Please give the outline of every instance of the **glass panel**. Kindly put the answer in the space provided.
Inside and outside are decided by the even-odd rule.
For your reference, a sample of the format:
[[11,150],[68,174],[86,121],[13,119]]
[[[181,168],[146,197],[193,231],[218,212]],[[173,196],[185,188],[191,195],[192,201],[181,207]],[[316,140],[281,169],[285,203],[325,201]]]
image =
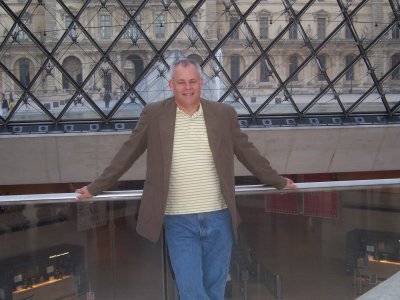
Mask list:
[[320,97],[316,103],[312,106],[308,112],[309,113],[338,113],[342,113],[343,111],[334,93],[330,90],[327,91],[327,92]]
[[[296,175],[299,190],[283,193],[264,186],[237,186],[236,203],[242,222],[238,230],[238,242],[234,245],[225,294],[228,299],[314,299],[324,294],[324,299],[355,299],[366,292],[375,293],[374,299],[381,299],[378,283],[395,280],[400,268],[400,225],[398,195],[400,179],[346,181],[346,175],[335,174],[337,181],[332,181],[333,174]],[[157,243],[152,243],[139,236],[136,231],[140,203],[137,199],[141,191],[124,191],[125,197],[132,192],[132,200],[118,200],[118,193],[112,192],[113,201],[97,198],[92,201],[76,202],[71,199],[75,194],[27,195],[24,201],[15,201],[21,196],[1,196],[0,241],[2,245],[0,253],[0,291],[3,299],[21,299],[29,295],[43,300],[52,299],[144,299],[177,299],[177,291],[167,258],[166,248],[162,236]],[[398,282],[390,286],[393,292]]]
[[[25,94],[20,99],[16,104],[14,110],[13,114],[11,117],[11,121],[37,121],[41,120],[46,121],[50,121],[50,117],[46,114],[42,108],[35,99]],[[15,92],[17,96],[20,92]]]
[[32,298],[45,300],[66,299],[164,299],[163,258],[163,241],[154,244],[145,240],[136,233],[136,227],[139,202],[135,201],[116,201],[118,202],[31,204],[2,205],[0,228],[0,268],[2,276],[0,280],[0,294],[3,299],[21,299]]
[[272,97],[272,95],[268,97],[267,102],[268,100],[268,104],[263,109],[261,113],[263,114],[270,115],[288,114],[292,114],[296,113],[296,109],[285,93],[282,91]]
[[140,82],[136,86],[135,91],[147,102],[153,102],[160,101],[167,98],[172,96],[172,93],[169,87],[168,82],[170,77],[169,68],[175,60],[183,57],[182,54],[177,51],[171,53],[166,60],[167,66],[164,62],[160,61],[154,65]]
[[378,92],[375,89],[371,94],[366,97],[362,101],[356,108],[354,111],[357,112],[382,112],[386,111],[386,110],[383,104],[381,97]]
[[394,91],[394,87],[392,82],[389,78],[382,83],[382,88],[386,98],[390,107],[391,108],[398,104],[400,100],[399,100],[398,96]]
[[[0,93],[24,94],[30,88],[31,97],[44,105],[36,107],[44,113],[39,117],[28,116],[26,120],[39,123],[48,122],[47,116],[55,117],[49,121],[55,125],[65,120],[72,121],[61,102],[68,103],[76,93],[82,93],[91,107],[96,110],[97,120],[105,124],[120,117],[138,116],[129,107],[132,92],[142,105],[171,95],[166,83],[171,62],[177,57],[189,57],[198,61],[211,72],[212,68],[206,66],[217,60],[221,62],[218,71],[222,82],[215,82],[218,100],[225,101],[233,88],[228,77],[235,82],[241,75],[246,74],[237,84],[236,95],[247,106],[257,110],[255,119],[261,111],[256,105],[270,104],[282,90],[296,102],[288,110],[300,118],[309,113],[338,113],[347,118],[341,108],[311,107],[330,100],[319,93],[335,94],[346,99],[346,109],[354,104],[353,98],[366,98],[372,85],[398,86],[399,67],[392,69],[398,58],[398,28],[395,17],[399,5],[385,2],[355,0],[338,2],[334,0],[314,1],[202,1],[173,1],[169,0],[127,1],[114,0],[82,1],[34,1],[3,1],[0,10]],[[264,77],[265,70],[259,64],[261,57],[269,57],[269,77]],[[316,56],[325,56],[324,76],[315,60]],[[391,99],[395,99],[399,92],[393,88],[385,93]],[[110,72],[104,76],[99,66],[106,61]],[[111,93],[111,102],[106,106],[103,98],[106,93]],[[349,70],[344,70],[353,59],[358,60]],[[380,109],[377,113],[389,117],[389,111]],[[10,117],[5,121],[8,125],[19,121]],[[396,107],[396,100],[387,100],[390,107]],[[209,95],[210,87],[206,85],[203,95]],[[304,60],[308,62],[298,70]],[[364,109],[358,113],[372,112]],[[379,79],[374,81],[372,72]],[[290,74],[296,75],[289,82]],[[52,67],[46,66],[50,60]],[[154,86],[155,91],[147,91]],[[88,121],[82,113],[83,121]]]
[[[253,299],[277,298],[292,299],[315,299],[323,295],[323,299],[354,299],[372,289],[378,284],[400,271],[399,233],[400,221],[397,189],[373,188],[358,190],[313,192],[281,195],[237,196],[238,211],[243,221],[239,233],[239,245],[233,255],[231,267],[233,283],[239,282],[246,287],[245,294]],[[243,279],[243,274],[249,274],[248,279]],[[372,298],[380,298],[379,294]]]
[[202,92],[202,97],[209,100],[215,101],[219,101],[227,91],[229,86],[230,86],[220,67],[224,59],[222,50],[218,50],[216,56],[217,60],[219,64],[214,60],[209,61],[203,68],[203,76],[204,86]]
[[139,96],[132,92],[133,93],[129,93],[126,97],[124,96],[120,99],[118,104],[117,105],[117,111],[113,114],[114,118],[119,119],[134,118],[138,118],[140,115],[144,107],[143,103],[139,100]]
[[[68,120],[87,119],[91,119],[91,120],[100,118],[99,114],[95,110],[91,103],[86,99],[84,95],[80,94],[76,94],[69,100],[65,108],[65,112],[63,118]],[[99,92],[100,99],[103,99],[106,94]],[[107,103],[103,103],[103,107]],[[101,100],[96,102],[99,102],[104,100]]]

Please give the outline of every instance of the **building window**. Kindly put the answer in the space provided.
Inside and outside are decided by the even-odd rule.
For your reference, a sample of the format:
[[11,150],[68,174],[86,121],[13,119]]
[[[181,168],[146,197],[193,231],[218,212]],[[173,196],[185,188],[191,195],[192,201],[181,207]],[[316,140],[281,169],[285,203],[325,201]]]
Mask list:
[[142,58],[137,55],[133,54],[129,56],[128,56],[126,60],[125,67],[125,76],[131,84],[132,83],[133,83],[143,71],[144,69],[144,64]]
[[[23,41],[28,41],[29,39],[27,33],[19,26],[16,27],[18,31],[18,41],[22,42]],[[22,18],[22,22],[26,25],[28,24],[28,20],[25,16]]]
[[24,30],[20,28],[18,30],[18,41],[22,42],[23,41],[28,41],[28,36]]
[[112,91],[112,76],[110,72],[104,72],[103,77],[103,84],[105,93],[111,93]]
[[161,15],[157,16],[154,23],[155,29],[155,37],[158,38],[165,38],[165,17],[162,13]]
[[260,29],[260,33],[259,35],[260,39],[268,39],[268,31],[269,21],[267,16],[260,16],[259,23]]
[[195,15],[191,18],[192,24],[189,25],[188,35],[191,40],[195,40],[197,36],[196,32],[194,28],[195,26],[197,29],[197,15]]
[[326,36],[326,18],[318,17],[317,20],[317,39],[323,40]]
[[[354,80],[354,65],[352,65],[346,72],[346,80]],[[347,67],[353,63],[354,57],[353,55],[347,55],[345,59],[346,64],[346,68]]]
[[240,75],[240,56],[238,55],[233,55],[231,58],[231,64],[230,62],[231,72],[231,79],[234,83],[235,82],[239,79]]
[[[400,66],[398,65],[396,69],[392,72],[392,79],[395,80],[400,80]],[[400,62],[400,54],[396,54],[391,57],[391,66],[393,67]]]
[[20,74],[19,78],[21,83],[24,87],[27,87],[29,85],[30,81],[30,68],[31,64],[29,59],[25,58],[21,58],[20,60],[19,58],[19,66],[18,66],[20,71],[19,74]]
[[263,58],[260,63],[260,82],[268,82],[269,80],[269,76],[270,74],[267,65],[266,61]]
[[110,39],[111,37],[111,16],[109,15],[100,15],[100,27],[99,25],[100,31],[100,38],[103,39]]
[[349,25],[346,24],[345,29],[345,39],[353,39],[353,36],[350,29]]
[[251,99],[251,103],[256,103],[256,99],[258,99],[254,96],[252,96]]
[[400,26],[397,22],[393,27],[392,30],[392,39],[400,39]]
[[[232,39],[236,40],[239,39],[239,31],[237,27],[231,34],[229,38]],[[233,16],[230,19],[230,29],[234,28],[235,26],[238,22],[238,18]]]
[[318,72],[318,81],[325,81],[324,72],[326,68],[326,55],[321,55],[319,56],[318,57],[320,65]]
[[[297,27],[295,22],[293,22],[291,27],[289,29],[289,39],[297,39]],[[294,21],[294,19],[292,18],[290,18],[289,21],[290,22]]]
[[203,60],[204,59],[200,58],[202,57],[196,54],[190,54],[187,58],[198,63],[200,65],[202,64]]
[[[292,76],[296,71],[298,67],[298,57],[296,55],[292,55],[289,59],[289,75]],[[292,79],[292,80],[297,81],[298,79],[298,74],[295,74]]]
[[[124,33],[124,38],[127,39],[131,39],[138,40],[140,36],[140,31],[138,27],[139,26],[140,28],[141,24],[141,19],[140,15],[138,15],[135,20],[138,25],[131,23],[127,29]],[[129,16],[127,14],[125,17],[125,22],[126,24],[129,20]],[[132,14],[135,12],[131,12]]]
[[[82,84],[82,65],[81,61],[77,58],[73,56],[69,56],[63,61],[62,65],[67,73],[75,80],[78,85]],[[65,74],[64,75],[63,73],[62,78],[63,89],[68,89],[73,87],[70,84],[70,82]]]
[[[69,30],[68,35],[71,40],[75,40],[76,38],[76,29],[74,26]],[[72,22],[72,18],[70,16],[66,15],[65,18],[65,23],[66,29],[68,29]]]

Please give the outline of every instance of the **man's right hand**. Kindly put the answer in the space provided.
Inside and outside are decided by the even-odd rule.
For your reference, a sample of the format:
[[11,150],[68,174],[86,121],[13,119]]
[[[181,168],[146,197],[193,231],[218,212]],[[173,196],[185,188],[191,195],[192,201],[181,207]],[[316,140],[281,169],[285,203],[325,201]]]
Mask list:
[[82,200],[84,199],[93,197],[93,195],[88,191],[87,186],[83,186],[83,187],[76,189],[75,193],[77,193],[80,195],[77,195],[76,200]]

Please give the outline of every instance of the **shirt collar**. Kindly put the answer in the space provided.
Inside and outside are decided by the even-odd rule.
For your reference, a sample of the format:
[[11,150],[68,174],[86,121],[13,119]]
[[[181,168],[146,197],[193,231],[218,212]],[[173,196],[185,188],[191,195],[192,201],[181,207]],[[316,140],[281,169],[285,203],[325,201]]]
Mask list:
[[196,118],[202,116],[203,116],[203,111],[201,103],[200,104],[199,109],[191,116],[188,115],[177,106],[177,111],[176,109],[177,114],[179,114],[181,116],[185,116],[189,118]]

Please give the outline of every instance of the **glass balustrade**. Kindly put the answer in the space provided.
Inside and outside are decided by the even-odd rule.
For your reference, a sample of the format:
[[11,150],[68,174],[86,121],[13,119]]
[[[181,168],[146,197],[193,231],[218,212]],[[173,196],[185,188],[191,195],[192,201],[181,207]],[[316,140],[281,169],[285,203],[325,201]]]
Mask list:
[[[230,275],[227,280],[226,299],[276,299],[283,298],[288,300],[317,299],[355,299],[376,292],[382,293],[379,287],[399,277],[400,265],[400,179],[299,183],[296,191],[280,191],[260,185],[236,186],[237,205],[242,221],[239,230],[239,240],[233,250]],[[116,299],[179,299],[170,269],[166,247],[162,237],[158,243],[152,243],[139,236],[135,230],[140,204],[141,191],[126,191],[122,192],[108,192],[87,201],[76,202],[73,194],[55,194],[0,196],[0,299],[50,299]],[[398,289],[400,285],[398,280],[383,292]]]

